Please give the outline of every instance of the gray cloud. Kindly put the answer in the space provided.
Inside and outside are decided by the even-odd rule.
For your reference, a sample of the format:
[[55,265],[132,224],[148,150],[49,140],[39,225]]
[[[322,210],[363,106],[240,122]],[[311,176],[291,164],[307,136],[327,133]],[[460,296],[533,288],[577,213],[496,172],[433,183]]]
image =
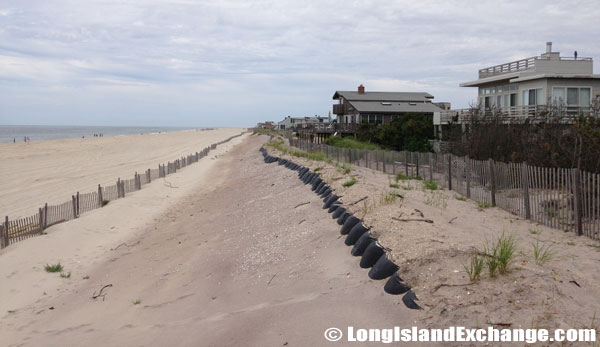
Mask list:
[[182,1],[137,0],[71,1],[8,1],[0,3],[0,123],[120,124],[175,125],[250,125],[259,120],[280,118],[288,114],[302,115],[327,114],[331,106],[331,96],[336,89],[353,89],[362,82],[370,90],[379,89],[425,91],[432,93],[439,101],[449,101],[458,107],[465,107],[475,96],[473,89],[459,89],[458,83],[474,79],[479,68],[539,54],[548,40],[554,41],[555,48],[569,55],[577,48],[580,56],[600,57],[599,23],[600,11],[595,1],[444,1]]

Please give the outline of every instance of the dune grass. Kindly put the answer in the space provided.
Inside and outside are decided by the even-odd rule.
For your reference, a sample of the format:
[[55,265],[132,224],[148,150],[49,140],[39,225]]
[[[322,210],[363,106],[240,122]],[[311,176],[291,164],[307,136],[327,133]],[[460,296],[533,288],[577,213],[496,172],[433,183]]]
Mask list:
[[364,150],[364,149],[371,150],[382,149],[381,147],[375,144],[367,142],[360,141],[350,137],[343,137],[333,136],[328,138],[324,143],[330,146],[345,148],[359,149]]

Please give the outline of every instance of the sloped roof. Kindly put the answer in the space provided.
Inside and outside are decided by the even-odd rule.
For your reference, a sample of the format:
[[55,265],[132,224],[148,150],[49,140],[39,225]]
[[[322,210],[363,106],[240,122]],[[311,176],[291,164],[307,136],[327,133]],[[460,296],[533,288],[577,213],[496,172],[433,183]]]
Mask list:
[[356,91],[336,91],[333,97],[334,101],[342,97],[349,101],[387,101],[391,102],[395,101],[400,102],[419,101],[422,102],[434,98],[431,94],[423,92],[366,92],[361,94]]
[[349,102],[359,113],[430,113],[443,111],[438,107],[431,103],[421,103],[395,102],[383,103],[380,101],[351,101]]

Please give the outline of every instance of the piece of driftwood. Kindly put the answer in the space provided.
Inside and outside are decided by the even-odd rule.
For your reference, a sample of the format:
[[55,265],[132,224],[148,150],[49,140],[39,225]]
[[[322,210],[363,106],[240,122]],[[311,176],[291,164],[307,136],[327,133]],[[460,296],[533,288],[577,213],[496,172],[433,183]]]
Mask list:
[[104,289],[110,287],[112,287],[112,284],[109,284],[102,287],[97,295],[95,291],[94,292],[92,296],[92,299],[97,299],[98,297],[102,297],[103,302],[105,299],[106,293],[103,293]]
[[309,204],[311,202],[303,202],[305,203],[301,203],[295,206],[294,208],[297,208],[301,206]]
[[431,291],[431,293],[433,293],[440,289],[442,287],[452,287],[467,286],[472,284],[473,283],[459,284],[452,284],[442,283],[434,287]]
[[366,196],[354,202],[348,204],[349,206],[354,205],[368,198],[368,196]]
[[455,217],[451,219],[448,223],[450,224],[459,217]]
[[486,322],[488,325],[492,325],[499,326],[508,327],[512,326],[512,323],[503,323],[499,322],[497,323],[488,321]]
[[399,219],[401,218],[392,217],[393,220],[404,222],[410,222],[415,221],[420,222],[424,222],[433,224],[434,223],[433,220],[429,219]]

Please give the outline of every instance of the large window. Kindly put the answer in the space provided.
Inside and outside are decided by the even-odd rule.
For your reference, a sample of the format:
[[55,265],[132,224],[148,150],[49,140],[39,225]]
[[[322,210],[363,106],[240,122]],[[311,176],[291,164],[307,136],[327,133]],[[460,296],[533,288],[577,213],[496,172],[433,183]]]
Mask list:
[[580,88],[578,87],[554,87],[552,95],[553,99],[553,104],[558,105],[576,106],[583,107],[589,107],[591,100],[591,88],[587,87]]
[[540,105],[544,104],[543,89],[541,88],[537,88],[539,89],[526,89],[522,91],[522,100],[523,106],[527,106]]

